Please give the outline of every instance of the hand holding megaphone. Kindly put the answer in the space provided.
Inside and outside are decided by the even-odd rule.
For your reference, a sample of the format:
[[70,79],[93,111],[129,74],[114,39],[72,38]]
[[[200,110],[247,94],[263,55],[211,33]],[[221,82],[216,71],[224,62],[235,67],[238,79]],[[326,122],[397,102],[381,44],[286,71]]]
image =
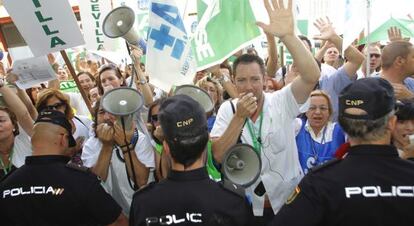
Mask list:
[[107,123],[102,123],[98,125],[96,129],[96,134],[98,138],[103,144],[104,145],[112,146],[114,142],[114,128]]
[[132,122],[132,126],[129,128],[125,128],[125,133],[122,127],[122,124],[121,126],[117,120],[114,124],[113,129],[114,127],[114,139],[115,143],[119,146],[122,146],[129,145],[132,138],[134,134],[135,126],[135,122]]
[[241,93],[237,104],[236,115],[237,116],[244,119],[245,118],[249,117],[256,112],[256,111],[258,107],[257,102],[257,98],[252,94],[254,93]]
[[144,55],[143,50],[141,48],[131,44],[127,45],[131,48],[131,57],[134,61],[134,62],[139,64],[142,56]]

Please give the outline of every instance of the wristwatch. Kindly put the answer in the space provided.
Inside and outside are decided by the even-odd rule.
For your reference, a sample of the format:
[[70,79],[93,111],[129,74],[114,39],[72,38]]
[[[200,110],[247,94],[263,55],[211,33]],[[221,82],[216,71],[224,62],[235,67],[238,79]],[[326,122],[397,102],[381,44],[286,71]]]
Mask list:
[[230,81],[230,79],[226,74],[222,74],[222,75],[218,80],[220,84],[224,84],[222,83],[226,82]]
[[145,79],[140,79],[139,81],[138,79],[138,84],[141,85],[143,85],[147,83],[147,80]]

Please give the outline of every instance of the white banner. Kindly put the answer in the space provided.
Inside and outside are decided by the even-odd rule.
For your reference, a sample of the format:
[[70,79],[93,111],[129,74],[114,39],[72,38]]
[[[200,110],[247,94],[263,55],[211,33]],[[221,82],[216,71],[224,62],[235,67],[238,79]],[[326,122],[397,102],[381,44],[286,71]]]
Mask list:
[[35,56],[39,56],[84,44],[84,41],[72,9],[67,0],[4,0],[4,5],[16,26]]
[[148,33],[147,54],[146,70],[148,71],[150,78],[150,82],[162,89],[167,91],[174,85],[190,84],[195,74],[196,68],[194,59],[191,52],[191,46],[189,42],[187,33],[180,15],[179,9],[177,7],[174,0],[155,0],[151,2],[149,23],[150,29]]
[[112,39],[107,37],[103,34],[102,27],[105,16],[111,11],[111,0],[83,0],[79,2],[80,13],[82,24],[82,29],[86,44],[85,45],[86,49],[94,51],[103,51],[101,50],[110,51],[116,51],[121,44],[122,39]]
[[344,28],[343,39],[342,51],[344,52],[347,48],[347,47],[351,45],[354,40],[358,38],[358,36],[363,30],[365,26],[367,19],[367,6],[365,1],[357,0],[346,0],[345,5],[345,23]]
[[18,80],[15,84],[21,89],[26,89],[38,84],[44,82],[56,79],[56,75],[53,69],[49,63],[46,56],[40,56],[42,57],[31,58],[22,60],[18,60],[14,61],[13,66],[13,72],[18,76]]

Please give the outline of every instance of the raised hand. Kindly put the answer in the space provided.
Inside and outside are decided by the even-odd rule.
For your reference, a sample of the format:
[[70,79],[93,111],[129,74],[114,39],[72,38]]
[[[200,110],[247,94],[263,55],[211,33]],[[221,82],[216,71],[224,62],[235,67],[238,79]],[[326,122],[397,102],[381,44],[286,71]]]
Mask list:
[[388,36],[388,38],[390,42],[399,41],[403,40],[401,33],[401,30],[399,28],[395,27],[391,27],[387,30]]
[[56,59],[54,55],[52,53],[48,53],[50,54],[47,54],[48,61],[50,65],[54,65],[52,64],[56,63]]
[[336,35],[337,35],[333,27],[332,23],[327,16],[325,21],[323,18],[318,19],[314,22],[314,26],[319,30],[320,34],[314,36],[314,39],[323,40],[329,40],[335,36]]
[[282,0],[271,0],[271,5],[268,0],[264,0],[264,4],[269,16],[269,23],[268,25],[261,22],[257,22],[257,25],[262,28],[265,33],[269,33],[282,39],[287,35],[294,35],[294,22],[292,8],[292,0],[288,0],[288,6],[286,9]]

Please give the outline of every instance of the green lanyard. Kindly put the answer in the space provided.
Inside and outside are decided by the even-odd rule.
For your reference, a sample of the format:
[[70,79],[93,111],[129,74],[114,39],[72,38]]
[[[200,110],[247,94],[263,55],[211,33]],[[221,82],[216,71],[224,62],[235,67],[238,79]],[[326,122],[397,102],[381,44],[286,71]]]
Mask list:
[[212,148],[212,144],[210,140],[208,141],[207,152],[207,162],[206,166],[208,174],[209,174],[210,178],[216,181],[220,181],[221,179],[221,174],[219,170],[215,167],[213,160]]
[[262,143],[261,138],[261,134],[263,118],[263,110],[260,114],[260,123],[259,127],[258,136],[256,136],[256,134],[252,125],[251,126],[250,118],[247,122],[248,129],[250,134],[252,138],[254,148],[257,153],[260,154],[261,150]]
[[0,160],[0,162],[2,169],[3,167],[4,175],[7,175],[11,170],[12,166],[12,162],[11,162],[14,151],[14,146],[8,158],[9,162],[8,166],[5,165],[1,157]]

